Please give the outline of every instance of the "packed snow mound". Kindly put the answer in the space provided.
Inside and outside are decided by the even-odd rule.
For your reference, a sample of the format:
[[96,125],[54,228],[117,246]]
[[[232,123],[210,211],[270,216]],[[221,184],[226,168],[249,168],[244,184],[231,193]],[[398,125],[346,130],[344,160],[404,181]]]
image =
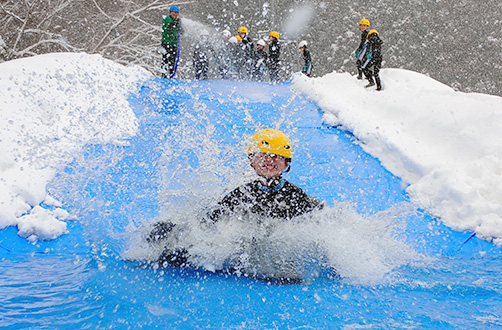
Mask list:
[[[72,160],[74,153],[79,152],[84,145],[92,143],[118,143],[137,133],[138,125],[137,120],[127,101],[128,96],[136,90],[139,83],[151,77],[149,73],[137,67],[125,67],[96,55],[68,53],[43,55],[0,63],[0,228],[11,226],[18,226],[20,235],[34,241],[38,239],[53,239],[66,233],[66,223],[60,221],[70,218],[59,208],[61,204],[47,195],[46,185],[63,165]],[[41,210],[39,204],[43,203],[56,207],[51,211]]]
[[354,134],[359,140],[364,150],[381,161],[384,167],[408,184],[407,192],[415,203],[443,221],[447,225],[456,230],[462,231],[466,230],[475,232],[479,237],[493,241],[502,247],[502,164],[502,140],[499,135],[502,124],[502,97],[481,94],[456,92],[451,88],[424,75],[401,69],[384,69],[381,73],[384,90],[379,92],[372,88],[364,88],[365,83],[346,73],[332,73],[319,78],[309,79],[300,75],[293,77],[293,87],[318,104],[324,113],[324,123],[341,125]]

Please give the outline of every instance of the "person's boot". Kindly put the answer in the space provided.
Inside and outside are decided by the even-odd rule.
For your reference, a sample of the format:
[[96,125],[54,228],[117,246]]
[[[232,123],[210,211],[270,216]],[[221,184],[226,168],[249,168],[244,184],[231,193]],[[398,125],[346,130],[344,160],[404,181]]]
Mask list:
[[381,81],[379,77],[375,77],[376,84],[377,88],[376,89],[377,91],[381,91],[382,90]]
[[165,267],[169,266],[174,267],[190,267],[189,256],[188,251],[183,248],[181,249],[171,250],[165,249],[159,257],[158,262],[161,267]]
[[368,78],[369,83],[364,87],[368,88],[371,87],[375,85],[375,82],[374,82],[372,77]]

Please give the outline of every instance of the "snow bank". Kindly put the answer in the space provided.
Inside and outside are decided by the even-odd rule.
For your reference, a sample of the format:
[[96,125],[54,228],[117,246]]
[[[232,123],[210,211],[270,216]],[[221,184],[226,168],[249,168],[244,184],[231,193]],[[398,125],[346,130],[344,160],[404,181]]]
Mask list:
[[347,73],[332,73],[320,78],[310,79],[302,75],[294,76],[293,87],[318,104],[324,113],[324,121],[329,124],[341,124],[358,138],[366,151],[381,161],[384,167],[408,184],[407,192],[412,200],[455,230],[475,232],[478,236],[502,246],[502,139],[499,134],[502,123],[502,98],[497,96],[456,92],[449,87],[423,75],[409,71],[397,69],[384,69],[381,73],[384,91],[379,92],[362,87],[366,84]]
[[[38,56],[6,62],[0,65],[0,228],[17,225],[21,236],[26,237],[33,241],[40,239],[52,239],[66,233],[66,223],[61,221],[70,217],[60,209],[61,205],[47,194],[46,185],[54,177],[56,170],[72,159],[72,155],[80,150],[85,144],[115,143],[134,135],[138,128],[137,120],[127,101],[127,97],[135,91],[139,82],[151,78],[147,72],[137,67],[125,67],[96,55],[65,53]],[[55,207],[52,211],[42,209],[39,205],[44,202]]]

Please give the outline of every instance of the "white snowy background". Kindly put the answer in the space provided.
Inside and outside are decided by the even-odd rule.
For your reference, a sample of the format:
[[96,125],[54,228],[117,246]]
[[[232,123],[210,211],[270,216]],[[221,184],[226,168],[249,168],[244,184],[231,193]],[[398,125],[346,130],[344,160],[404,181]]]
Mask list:
[[[456,92],[449,87],[418,73],[397,69],[384,69],[381,73],[384,91],[363,88],[364,83],[347,73],[331,73],[319,78],[308,78],[299,74],[294,76],[292,84],[294,89],[318,104],[324,112],[324,121],[328,124],[340,124],[356,136],[365,150],[380,160],[387,169],[408,184],[407,193],[418,206],[425,209],[455,230],[475,232],[478,236],[502,246],[502,140],[499,131],[502,126],[502,98],[497,96]],[[17,226],[19,235],[32,241],[54,239],[67,232],[66,221],[71,218],[58,201],[47,194],[47,183],[87,144],[122,143],[137,132],[138,122],[126,99],[153,75],[138,67],[125,67],[97,55],[58,53],[10,61],[0,64],[0,227]],[[52,211],[40,207],[41,203],[55,206]]]

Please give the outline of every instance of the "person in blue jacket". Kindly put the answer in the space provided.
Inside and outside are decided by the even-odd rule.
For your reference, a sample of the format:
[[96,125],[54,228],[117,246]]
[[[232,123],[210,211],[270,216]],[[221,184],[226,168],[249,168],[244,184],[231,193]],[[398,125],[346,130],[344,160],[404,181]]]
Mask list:
[[301,72],[307,76],[310,77],[312,73],[312,61],[310,52],[308,48],[308,44],[307,41],[303,40],[299,43],[298,47],[302,53],[304,64]]

